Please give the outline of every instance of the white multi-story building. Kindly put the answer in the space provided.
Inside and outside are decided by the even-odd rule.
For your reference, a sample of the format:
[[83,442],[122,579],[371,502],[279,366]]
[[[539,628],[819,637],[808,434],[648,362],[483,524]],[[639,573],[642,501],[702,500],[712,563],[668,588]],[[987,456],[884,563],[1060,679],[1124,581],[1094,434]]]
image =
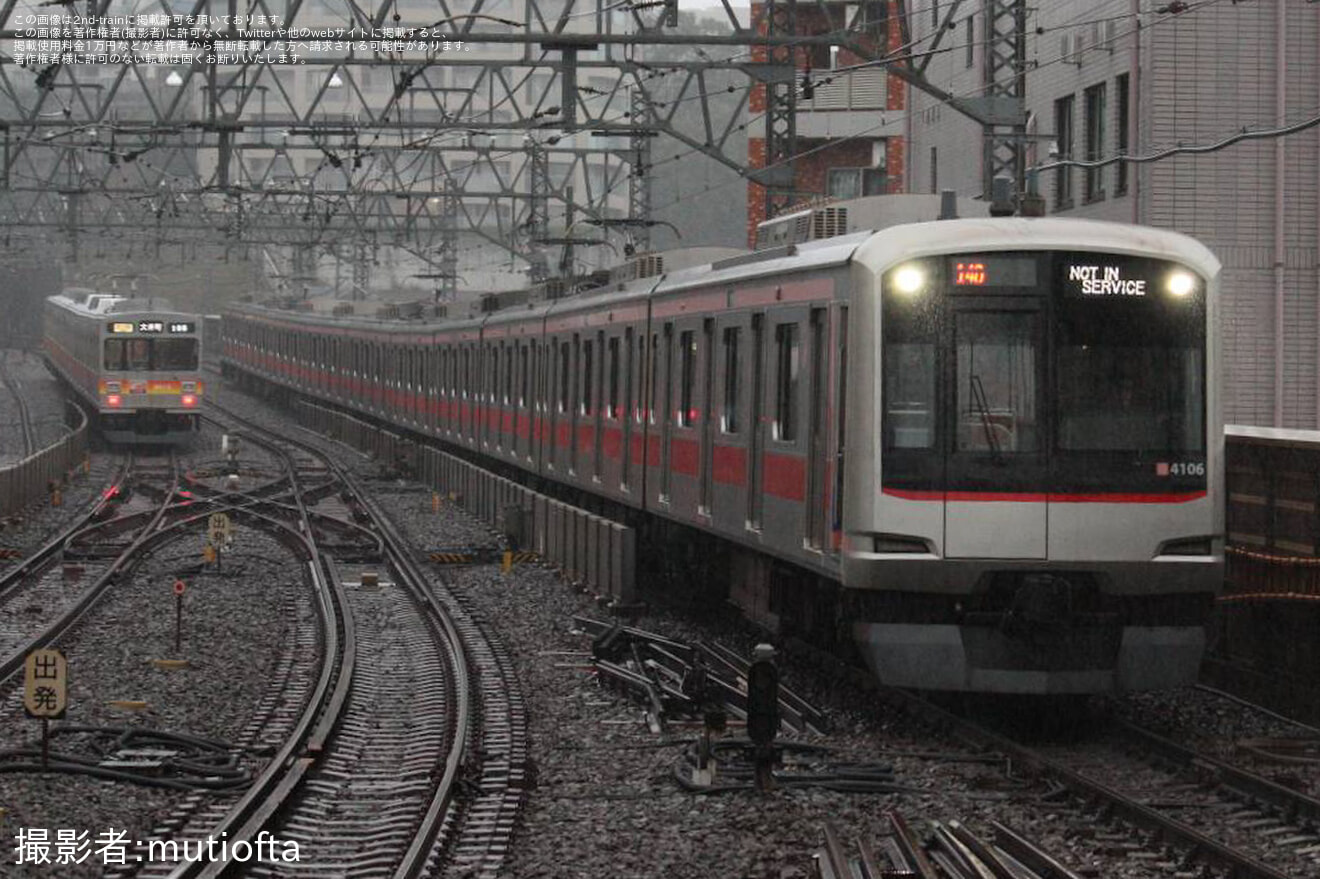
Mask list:
[[[1320,115],[1320,4],[1301,0],[1175,4],[1159,0],[1054,0],[1029,6],[1026,70],[1029,166],[1050,162],[1050,152],[1084,161],[1125,153],[1140,158],[1174,147],[1213,145],[1242,132],[1279,130]],[[1246,140],[1213,152],[1182,154],[1144,164],[1114,164],[1101,169],[1062,168],[1043,172],[1038,181],[1051,214],[1141,223],[1178,230],[1203,240],[1223,261],[1226,418],[1231,422],[1303,428],[1320,428],[1320,206],[1320,125],[1291,135]],[[916,88],[911,91],[907,186],[913,193],[953,189],[974,196],[982,190],[981,127]],[[926,74],[933,83],[958,96],[978,96],[986,87],[985,16],[982,2],[963,2]],[[917,53],[950,8],[951,0],[925,0],[909,5]]]

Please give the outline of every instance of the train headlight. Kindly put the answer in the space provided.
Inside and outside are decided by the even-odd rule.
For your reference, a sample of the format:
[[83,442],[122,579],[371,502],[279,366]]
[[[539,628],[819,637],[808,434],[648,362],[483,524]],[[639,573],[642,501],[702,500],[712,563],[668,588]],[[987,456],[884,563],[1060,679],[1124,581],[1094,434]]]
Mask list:
[[1191,273],[1184,271],[1175,271],[1166,278],[1166,290],[1173,296],[1181,298],[1187,296],[1193,292],[1196,286],[1196,279]]
[[196,405],[196,397],[192,394],[184,394],[181,398],[182,405],[185,407],[192,407]]
[[111,407],[119,407],[122,401],[120,395],[116,394],[111,394],[107,396],[107,405]]
[[894,271],[891,282],[895,290],[900,293],[909,296],[917,294],[926,286],[926,274],[920,267],[913,265],[904,265]]

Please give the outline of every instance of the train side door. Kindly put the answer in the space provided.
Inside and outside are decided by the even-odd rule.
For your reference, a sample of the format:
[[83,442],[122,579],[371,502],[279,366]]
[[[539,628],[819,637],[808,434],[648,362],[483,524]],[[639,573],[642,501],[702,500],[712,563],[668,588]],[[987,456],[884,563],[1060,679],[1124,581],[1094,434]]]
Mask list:
[[812,550],[823,551],[827,544],[826,539],[827,515],[826,505],[830,457],[828,450],[827,392],[829,379],[828,373],[830,328],[827,308],[811,308],[807,325],[807,372],[806,391],[808,395],[806,408],[807,474],[806,545]]
[[746,528],[750,437],[756,426],[751,419],[752,397],[751,315],[743,313],[722,313],[714,323],[714,347],[711,356],[714,371],[709,408],[708,429],[711,435],[708,469],[710,510],[715,527],[728,533],[739,534]]
[[945,556],[1037,559],[1046,557],[1048,468],[1046,450],[1044,399],[1046,357],[1043,316],[1039,301],[1023,297],[972,295],[951,297],[950,315],[945,327],[947,359],[944,369],[946,457]]

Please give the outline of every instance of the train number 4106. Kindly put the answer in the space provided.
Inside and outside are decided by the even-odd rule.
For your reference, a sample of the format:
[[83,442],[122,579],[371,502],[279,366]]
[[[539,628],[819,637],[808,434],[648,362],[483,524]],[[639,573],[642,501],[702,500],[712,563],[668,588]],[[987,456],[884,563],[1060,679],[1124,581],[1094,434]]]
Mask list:
[[1204,476],[1206,472],[1206,462],[1158,462],[1156,466],[1156,476]]

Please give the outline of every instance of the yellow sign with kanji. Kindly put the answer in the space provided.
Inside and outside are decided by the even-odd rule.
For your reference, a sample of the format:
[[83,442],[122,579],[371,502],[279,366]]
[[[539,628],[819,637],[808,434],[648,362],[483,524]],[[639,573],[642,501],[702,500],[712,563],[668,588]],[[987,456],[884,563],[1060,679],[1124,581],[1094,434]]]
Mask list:
[[64,715],[67,703],[67,661],[57,649],[39,649],[27,654],[25,666],[24,707],[29,717],[58,719]]

